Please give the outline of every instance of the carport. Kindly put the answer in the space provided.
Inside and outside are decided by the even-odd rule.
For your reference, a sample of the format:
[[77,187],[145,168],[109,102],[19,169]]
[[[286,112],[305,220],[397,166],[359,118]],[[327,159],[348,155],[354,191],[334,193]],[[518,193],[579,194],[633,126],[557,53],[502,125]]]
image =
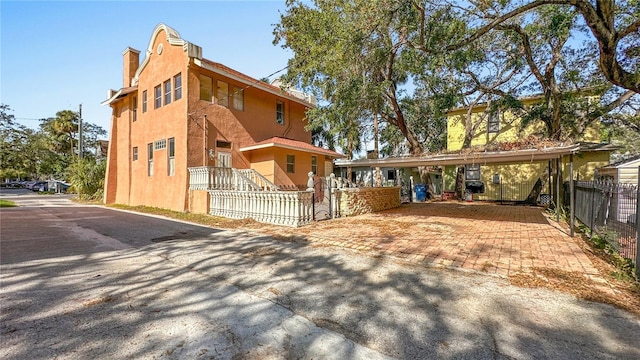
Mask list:
[[[570,213],[570,236],[574,236],[575,215],[574,208],[574,154],[581,152],[582,147],[580,143],[567,146],[547,147],[506,151],[489,151],[447,154],[441,154],[418,156],[393,157],[382,159],[365,159],[349,160],[341,159],[335,160],[334,165],[339,168],[354,167],[368,167],[372,169],[379,167],[409,168],[414,167],[430,167],[450,165],[475,164],[483,165],[492,164],[512,164],[539,161],[548,161],[549,169],[553,161],[558,172],[556,178],[555,203],[559,208],[561,204],[560,191],[562,174],[561,163],[563,157],[568,156],[570,197],[569,203]],[[559,221],[559,212],[556,212],[556,220]]]

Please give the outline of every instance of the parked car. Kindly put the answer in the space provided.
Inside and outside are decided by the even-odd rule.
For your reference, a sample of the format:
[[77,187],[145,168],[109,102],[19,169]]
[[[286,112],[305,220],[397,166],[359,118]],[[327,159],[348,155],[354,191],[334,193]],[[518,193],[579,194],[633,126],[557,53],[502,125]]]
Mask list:
[[34,184],[31,189],[33,191],[47,191],[48,189],[48,182],[40,181]]

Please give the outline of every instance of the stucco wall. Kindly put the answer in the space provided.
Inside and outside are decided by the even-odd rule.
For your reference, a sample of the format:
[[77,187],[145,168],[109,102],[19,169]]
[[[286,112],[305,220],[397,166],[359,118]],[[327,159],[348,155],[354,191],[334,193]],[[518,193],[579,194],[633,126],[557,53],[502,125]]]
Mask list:
[[[584,180],[593,180],[594,178],[595,169],[609,164],[610,155],[610,151],[599,151],[597,152],[590,152],[577,154],[573,156],[574,176],[575,179]],[[569,181],[570,160],[570,156],[565,156],[562,161],[563,181]]]
[[[146,51],[141,52],[142,57],[137,82],[138,89],[112,102],[112,122],[104,202],[131,205],[146,205],[181,211],[188,210],[190,206],[190,194],[188,188],[188,168],[199,166],[217,166],[217,153],[230,152],[232,156],[231,166],[237,168],[250,168],[252,163],[239,149],[274,136],[279,136],[310,143],[312,135],[304,129],[306,106],[246,84],[197,65],[188,55],[183,46],[169,44],[165,30],[157,27]],[[244,89],[244,110],[233,109],[233,100],[229,98],[229,108],[219,105],[215,97],[212,102],[200,100],[200,72],[213,79],[214,90],[218,80],[227,82],[231,97],[235,86]],[[168,80],[172,81],[172,102],[164,104],[164,87],[162,93],[162,106],[154,109],[154,88]],[[147,145],[159,140],[167,140],[167,148],[153,151],[153,175],[149,177]],[[168,172],[168,141],[171,137],[175,139],[175,175],[170,176]],[[124,87],[129,86],[128,79],[134,71],[137,61],[124,55]],[[282,101],[285,107],[284,124],[278,124],[276,120],[276,101]],[[182,99],[175,100],[174,77],[181,73],[182,81]],[[308,160],[296,156],[301,165],[295,169],[306,184],[306,172],[302,164]],[[137,121],[132,120],[133,97],[137,97]],[[216,147],[216,141],[231,142],[231,149]],[[142,111],[144,90],[147,94],[147,112]],[[133,147],[138,147],[138,160],[131,159]],[[274,159],[269,162],[273,168],[264,171],[274,174]],[[266,163],[262,163],[257,166],[265,169]],[[286,156],[282,163],[286,171]],[[323,164],[319,156],[319,169]],[[214,156],[210,157],[210,149]]]
[[191,213],[202,214],[209,214],[209,209],[210,195],[208,190],[189,190],[189,210]]
[[339,194],[340,200],[340,214],[343,216],[352,216],[380,211],[395,208],[401,206],[400,195],[400,187],[373,187],[371,188],[357,188],[341,189]]

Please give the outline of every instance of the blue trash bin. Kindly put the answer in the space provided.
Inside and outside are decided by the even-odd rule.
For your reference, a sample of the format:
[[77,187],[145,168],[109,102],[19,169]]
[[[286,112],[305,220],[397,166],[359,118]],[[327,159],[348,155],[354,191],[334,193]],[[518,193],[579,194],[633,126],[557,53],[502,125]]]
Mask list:
[[420,201],[422,202],[426,200],[426,185],[424,184],[416,184],[414,187],[415,192],[416,196],[416,201]]

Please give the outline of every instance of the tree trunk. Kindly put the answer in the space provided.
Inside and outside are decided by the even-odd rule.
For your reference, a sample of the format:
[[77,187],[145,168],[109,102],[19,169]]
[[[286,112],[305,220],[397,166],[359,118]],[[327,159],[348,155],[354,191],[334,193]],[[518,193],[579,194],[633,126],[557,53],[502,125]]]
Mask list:
[[549,168],[550,167],[546,166],[544,171],[537,180],[524,202],[528,204],[535,205],[537,204],[537,200],[543,189],[549,177]]

